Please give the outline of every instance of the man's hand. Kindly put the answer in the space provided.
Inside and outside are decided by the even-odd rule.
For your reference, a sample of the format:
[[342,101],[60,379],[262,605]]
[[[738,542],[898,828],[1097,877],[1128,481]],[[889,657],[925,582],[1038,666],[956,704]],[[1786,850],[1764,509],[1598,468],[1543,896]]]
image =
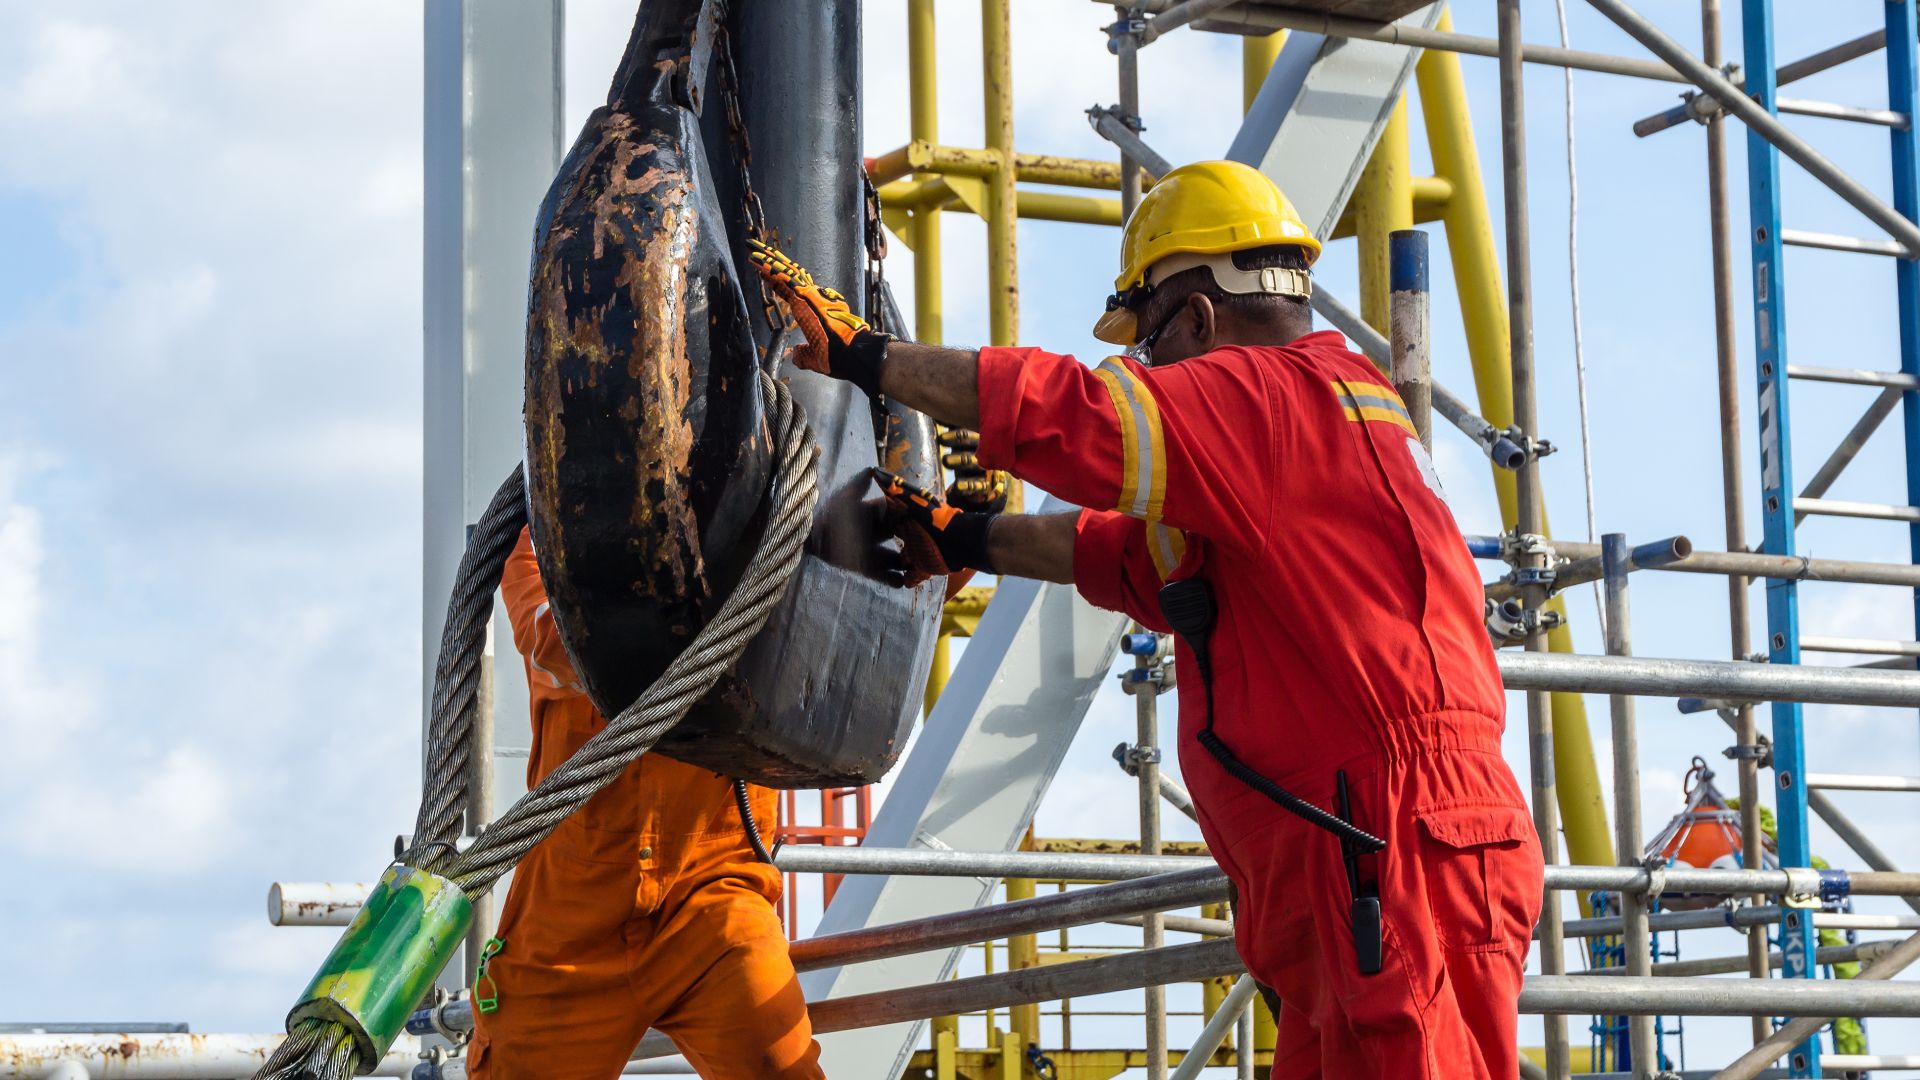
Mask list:
[[808,342],[796,351],[795,360],[801,368],[854,383],[872,397],[879,394],[880,366],[891,338],[875,331],[851,309],[840,292],[816,284],[810,273],[776,248],[749,239],[751,264],[781,297]]
[[965,511],[946,503],[940,497],[886,470],[874,469],[874,476],[887,500],[889,521],[902,544],[901,585],[915,587],[931,578],[975,569],[993,572],[987,549],[989,532],[999,515],[998,511]]

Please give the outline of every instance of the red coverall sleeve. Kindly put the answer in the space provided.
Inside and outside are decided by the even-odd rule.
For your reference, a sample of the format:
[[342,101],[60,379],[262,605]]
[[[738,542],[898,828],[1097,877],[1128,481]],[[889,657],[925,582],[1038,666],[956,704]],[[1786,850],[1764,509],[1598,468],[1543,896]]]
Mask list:
[[529,531],[524,527],[518,542],[503,568],[501,591],[510,618],[514,643],[527,662],[529,680],[536,692],[582,693],[549,607]]
[[1157,632],[1171,632],[1159,609],[1157,591],[1162,582],[1150,552],[1146,522],[1116,512],[1083,509],[1077,519],[1074,549],[1075,588],[1092,605],[1126,614]]
[[1158,577],[1165,580],[1186,558],[1186,532],[1248,550],[1258,545],[1268,528],[1275,415],[1258,359],[1231,346],[1165,368],[1149,369],[1128,358],[1112,357],[1091,369],[1068,357],[1029,348],[985,348],[979,352],[980,460],[986,467],[1001,468],[1088,509],[1115,511],[1144,522],[1143,542]]

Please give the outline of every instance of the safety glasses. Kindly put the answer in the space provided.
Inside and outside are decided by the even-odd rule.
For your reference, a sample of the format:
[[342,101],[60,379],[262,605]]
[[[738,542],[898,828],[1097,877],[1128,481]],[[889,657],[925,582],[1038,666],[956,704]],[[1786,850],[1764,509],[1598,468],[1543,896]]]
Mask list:
[[1154,345],[1180,313],[1185,305],[1177,306],[1162,319],[1151,331],[1137,339],[1135,344],[1127,350],[1127,355],[1148,366],[1153,366],[1151,351]]

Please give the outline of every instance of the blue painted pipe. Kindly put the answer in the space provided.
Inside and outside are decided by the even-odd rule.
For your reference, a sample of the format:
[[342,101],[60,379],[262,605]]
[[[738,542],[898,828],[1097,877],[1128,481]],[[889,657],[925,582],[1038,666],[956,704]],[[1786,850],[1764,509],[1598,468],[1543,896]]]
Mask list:
[[1152,657],[1158,652],[1160,644],[1158,635],[1151,633],[1130,633],[1123,635],[1121,650],[1128,655],[1139,657]]
[[1629,554],[1629,567],[1636,569],[1652,569],[1672,564],[1689,556],[1692,552],[1690,540],[1683,535],[1644,544],[1632,548]]
[[1464,537],[1470,552],[1477,559],[1497,560],[1501,558],[1502,538],[1498,536],[1489,536],[1469,535]]
[[1389,238],[1389,268],[1390,290],[1394,292],[1410,291],[1425,293],[1429,292],[1429,249],[1427,233],[1423,230],[1409,229],[1391,231]]
[[1497,435],[1486,452],[1497,467],[1510,471],[1517,471],[1525,460],[1525,453],[1521,446],[1504,434]]

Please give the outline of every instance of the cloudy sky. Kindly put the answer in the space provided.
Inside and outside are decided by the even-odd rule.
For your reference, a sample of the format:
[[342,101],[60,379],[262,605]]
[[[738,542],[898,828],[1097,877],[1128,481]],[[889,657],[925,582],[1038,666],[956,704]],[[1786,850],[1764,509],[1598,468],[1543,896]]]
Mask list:
[[[416,3],[138,3],[0,4],[0,860],[9,887],[0,892],[0,1020],[189,1020],[199,1031],[272,1031],[334,932],[270,929],[260,907],[275,878],[363,880],[375,872],[417,799],[421,418],[421,13]],[[1582,292],[1600,521],[1639,540],[1685,533],[1703,548],[1722,548],[1703,157],[1697,128],[1636,140],[1630,121],[1672,103],[1674,87],[1577,75]],[[1544,465],[1556,522],[1577,536],[1583,514],[1569,315],[1564,100],[1559,71],[1529,70],[1531,176],[1543,430],[1566,450]],[[1021,0],[1015,36],[1018,145],[1025,149],[1104,158],[1080,110],[1115,97],[1099,7],[1081,0]],[[1796,250],[1786,272],[1794,360],[1828,366],[1897,367],[1891,264],[1862,257]],[[1233,136],[1240,98],[1238,42],[1184,32],[1157,43],[1142,60],[1147,137],[1174,161],[1217,156]],[[1115,263],[1115,235],[1093,226],[1022,224],[1023,338],[1098,357],[1087,331]],[[1133,799],[1105,751],[1133,733],[1131,703],[1103,693],[1038,827],[1046,836],[1110,835]],[[1635,582],[1635,644],[1644,655],[1724,657],[1724,583],[1690,575],[1651,575]],[[1911,714],[1816,707],[1810,765],[1830,771],[1920,773],[1920,737]],[[1654,826],[1679,806],[1679,779],[1694,754],[1720,765],[1726,730],[1653,699],[1640,708],[1646,817]],[[905,141],[904,20],[899,0],[871,0],[865,23],[868,152]],[[571,0],[567,26],[570,123],[600,96],[633,14],[631,0]],[[943,141],[980,145],[977,6],[944,0],[939,5]],[[1896,589],[1806,588],[1807,633],[1912,638],[1912,609]],[[947,337],[956,344],[985,338],[983,234],[977,223],[947,215]],[[1868,390],[1799,385],[1794,393],[1802,478],[1867,404]],[[1779,52],[1788,59],[1874,28],[1880,5],[1845,3],[1785,12]],[[1436,450],[1463,529],[1498,528],[1483,460],[1449,431]],[[1806,552],[1905,562],[1902,529],[1819,519],[1800,531]],[[1795,119],[1829,154],[1886,196],[1882,130]],[[1902,475],[1893,424],[1833,491],[1834,497],[1898,502]],[[1899,857],[1920,864],[1920,825],[1901,795],[1840,797]],[[1850,208],[1789,171],[1789,223],[1797,228],[1870,235]],[[1435,374],[1457,389],[1472,385],[1449,282],[1436,273]],[[1490,61],[1464,60],[1491,198],[1498,195],[1497,100]],[[1793,93],[1876,107],[1886,101],[1882,70],[1869,60],[1800,84]],[[1576,4],[1570,29],[1576,47],[1636,54],[1634,43]],[[1719,1061],[1746,1024],[1692,1023],[1688,1043],[1697,1064]],[[1351,245],[1336,243],[1320,265],[1330,288],[1355,296]],[[1598,651],[1588,592],[1571,597],[1582,648]],[[1553,5],[1528,3],[1529,38],[1555,40]],[[895,245],[892,277],[910,311],[910,253]],[[1491,35],[1485,4],[1469,6],[1458,29]],[[1678,4],[1666,29],[1692,43],[1699,28]],[[1604,769],[1606,701],[1588,703]],[[1733,953],[1738,942],[1699,938],[1689,956]],[[1819,831],[1815,849],[1848,863],[1839,842]],[[1425,136],[1414,123],[1414,167],[1425,170]],[[1509,758],[1525,767],[1516,711]],[[1893,1053],[1903,1027],[1873,1026]],[[1748,479],[1758,467],[1748,412]],[[1745,182],[1734,142],[1736,208]]]

